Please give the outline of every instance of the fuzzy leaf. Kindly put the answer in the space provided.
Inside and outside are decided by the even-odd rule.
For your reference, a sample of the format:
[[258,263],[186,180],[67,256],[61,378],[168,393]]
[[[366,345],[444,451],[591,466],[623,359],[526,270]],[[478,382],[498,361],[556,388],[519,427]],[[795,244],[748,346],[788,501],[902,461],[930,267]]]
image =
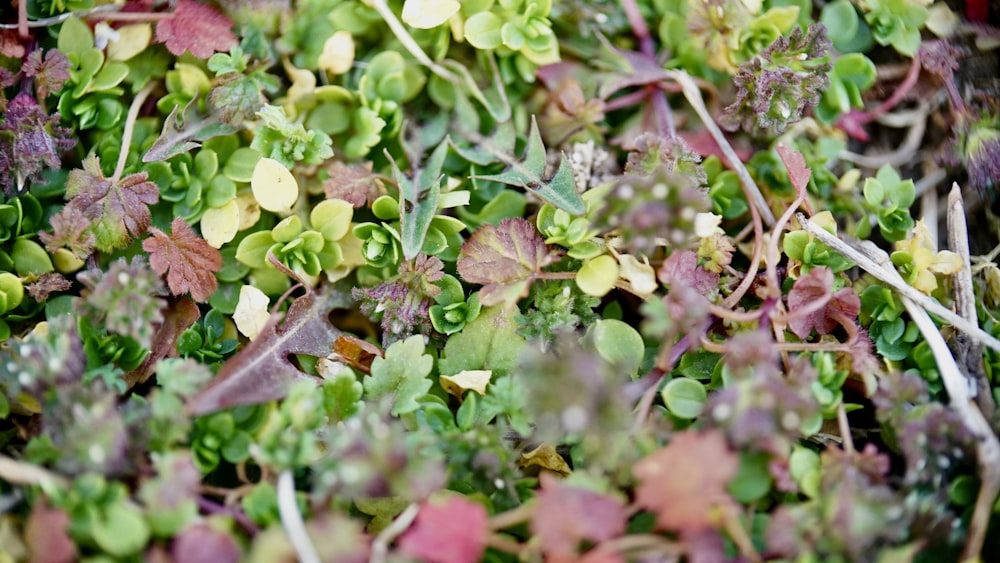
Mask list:
[[783,144],[778,144],[775,149],[785,166],[793,186],[799,194],[804,194],[811,176],[811,171],[807,166],[804,158],[802,154],[794,149],[790,148]]
[[369,205],[384,193],[384,187],[378,176],[372,172],[373,165],[370,161],[362,165],[348,165],[336,160],[327,169],[329,177],[323,184],[324,192],[328,199],[342,199],[351,203],[353,207],[358,208]]
[[190,400],[186,406],[189,413],[199,415],[242,404],[256,404],[278,399],[284,396],[289,385],[298,379],[311,377],[288,360],[291,354],[302,354],[323,358],[332,352],[332,344],[342,333],[327,318],[336,297],[335,291],[328,286],[321,290],[308,293],[296,299],[289,308],[283,324],[279,326],[280,314],[274,314],[259,335],[221,368],[213,381]]
[[532,118],[531,127],[522,161],[511,160],[507,155],[500,159],[508,163],[509,168],[505,172],[495,175],[475,176],[479,179],[495,181],[523,188],[534,193],[549,203],[574,215],[582,215],[586,210],[585,204],[577,191],[571,167],[565,157],[560,157],[560,162],[555,174],[549,180],[543,177],[546,166],[546,151],[536,121]]
[[666,285],[675,288],[682,285],[689,287],[701,294],[705,295],[717,289],[721,275],[709,271],[698,265],[698,257],[695,252],[688,250],[675,250],[664,262],[657,273],[658,279]]
[[217,282],[214,273],[220,271],[222,264],[222,257],[218,250],[212,247],[194,232],[190,225],[183,218],[177,217],[172,222],[170,236],[155,228],[151,229],[152,237],[145,240],[142,245],[143,249],[149,253],[150,265],[160,276],[167,273],[167,282],[171,292],[175,297],[189,292],[195,301],[204,302],[215,293]]
[[65,207],[78,209],[84,217],[93,222],[92,229],[96,238],[95,245],[97,249],[107,252],[123,247],[133,239],[146,232],[151,218],[149,206],[159,201],[159,190],[156,184],[150,181],[146,172],[132,174],[116,182],[104,177],[97,157],[92,154],[82,162],[83,168],[70,171],[66,186],[66,196],[72,198]]
[[503,219],[497,226],[483,225],[463,244],[456,268],[465,281],[484,285],[480,293],[480,301],[485,306],[514,302],[527,295],[530,285],[545,266],[550,265],[558,259],[559,254],[547,248],[543,239],[531,222],[521,218]]
[[77,142],[69,135],[69,130],[58,126],[59,115],[48,116],[30,93],[20,93],[6,105],[5,111],[0,111],[4,119],[0,125],[0,186],[6,194],[23,191],[29,182],[41,181],[43,169],[57,169],[61,168],[60,153],[74,146]]
[[163,43],[172,54],[179,56],[188,51],[197,59],[207,59],[216,51],[225,52],[237,44],[237,39],[231,30],[233,23],[229,18],[215,9],[194,0],[179,0],[172,18],[160,20],[156,28],[156,41]]
[[449,495],[442,499],[432,499],[423,504],[412,526],[400,537],[399,546],[402,553],[417,560],[433,563],[474,563],[481,560],[489,534],[487,511],[482,505],[457,495]]
[[691,532],[697,532],[713,526],[713,510],[716,506],[732,502],[726,491],[728,483],[738,472],[740,458],[729,449],[724,435],[719,431],[700,432],[689,430],[675,436],[667,446],[656,451],[637,462],[633,471],[639,482],[635,492],[635,501],[637,505],[656,513],[658,526],[663,529]]
[[[819,335],[829,334],[840,324],[851,323],[857,316],[861,304],[860,299],[851,288],[844,288],[832,295],[833,273],[828,267],[816,267],[797,279],[788,295],[788,308],[792,318],[789,322],[789,328],[801,339],[806,339],[814,328]],[[806,315],[796,317],[795,312],[804,307],[815,307],[815,303],[821,300],[828,302],[822,308]]]
[[392,415],[398,416],[415,411],[419,406],[417,400],[430,390],[432,383],[428,376],[433,366],[433,358],[424,352],[423,335],[414,335],[402,341],[398,341],[386,349],[384,357],[376,357],[371,364],[371,375],[363,380],[366,400],[373,401],[391,395],[393,399]]
[[39,99],[43,99],[52,94],[59,92],[65,82],[70,79],[70,62],[66,55],[57,49],[49,49],[43,58],[41,49],[37,49],[28,56],[22,68],[26,76],[34,79],[36,91]]

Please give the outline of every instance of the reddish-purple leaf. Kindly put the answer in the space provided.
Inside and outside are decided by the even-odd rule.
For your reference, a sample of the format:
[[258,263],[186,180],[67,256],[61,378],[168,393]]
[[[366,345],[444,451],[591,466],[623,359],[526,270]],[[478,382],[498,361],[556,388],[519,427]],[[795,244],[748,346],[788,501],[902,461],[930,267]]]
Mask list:
[[796,150],[779,143],[775,149],[784,164],[788,173],[793,186],[799,194],[804,194],[811,175],[811,171],[807,166],[803,156],[800,152]]
[[72,287],[72,283],[61,274],[57,272],[48,272],[38,277],[36,281],[24,287],[32,298],[39,303],[43,303],[51,293],[66,291]]
[[529,287],[544,267],[556,261],[560,254],[550,250],[531,222],[521,218],[509,218],[501,221],[498,226],[484,225],[477,229],[463,245],[458,259],[457,270],[465,281],[484,285],[480,292],[480,301],[485,306],[514,302],[527,295]]
[[342,333],[328,319],[335,290],[326,285],[321,290],[313,291],[296,299],[289,308],[283,324],[279,325],[280,314],[274,314],[256,338],[223,365],[212,382],[191,399],[186,406],[189,413],[199,415],[238,405],[261,403],[282,398],[290,384],[298,379],[312,377],[289,361],[289,356],[297,354],[326,357],[332,352],[333,344]]
[[156,28],[156,41],[163,43],[172,54],[179,56],[188,51],[196,58],[207,59],[216,51],[225,52],[238,43],[232,31],[233,23],[228,17],[211,7],[192,0],[179,0],[172,17],[159,21]]
[[625,532],[628,517],[623,503],[617,498],[601,494],[579,487],[564,484],[551,474],[544,472],[540,476],[541,488],[536,495],[537,503],[531,522],[531,529],[541,542],[542,550],[550,557],[577,557],[582,540],[597,543],[617,537]]
[[399,548],[404,555],[430,563],[474,563],[481,560],[489,533],[487,510],[480,504],[456,495],[450,495],[442,499],[432,499],[423,504],[412,526],[399,538]]
[[241,551],[232,537],[203,524],[194,524],[184,529],[173,541],[171,548],[171,554],[175,562],[198,563],[238,563],[241,559]]
[[190,292],[192,298],[198,302],[205,302],[213,295],[217,287],[217,280],[214,273],[220,270],[222,265],[222,257],[219,251],[208,244],[205,240],[198,236],[183,218],[177,217],[172,222],[170,236],[155,228],[150,229],[153,236],[143,241],[142,248],[149,253],[150,265],[157,274],[162,275],[167,274],[167,282],[172,294],[178,296]]
[[71,64],[67,56],[57,49],[50,49],[42,57],[43,49],[36,49],[30,53],[22,68],[25,75],[34,79],[36,92],[39,99],[43,99],[52,94],[59,92],[65,82],[70,79],[70,68]]
[[77,560],[77,553],[75,544],[68,534],[69,517],[63,510],[49,506],[48,502],[43,497],[35,502],[25,528],[24,539],[30,551],[30,556],[28,560],[32,563],[68,563]]
[[49,224],[54,232],[50,233],[43,231],[39,233],[39,237],[49,252],[54,252],[61,248],[65,248],[78,258],[82,260],[88,257],[93,250],[96,243],[96,238],[90,230],[91,223],[79,208],[66,205],[60,212],[50,218]]
[[[814,328],[819,335],[830,334],[838,325],[851,323],[858,313],[860,306],[860,299],[851,288],[844,288],[832,295],[833,273],[828,267],[816,267],[797,279],[788,295],[788,307],[791,318],[788,323],[789,328],[801,339],[806,339]],[[804,314],[796,312],[806,308],[811,312]],[[819,306],[820,301],[823,305]]]
[[193,325],[200,317],[200,311],[198,307],[191,299],[184,297],[177,299],[171,299],[168,307],[163,310],[164,318],[152,338],[152,347],[149,354],[140,366],[134,370],[124,375],[127,388],[145,382],[154,371],[157,362],[162,359],[170,357],[177,357],[177,341],[181,334]]
[[146,233],[151,217],[148,206],[156,203],[159,198],[159,190],[156,184],[150,181],[146,172],[132,174],[116,182],[104,177],[97,157],[92,154],[82,162],[83,168],[70,171],[66,186],[66,196],[72,198],[65,206],[79,211],[85,219],[89,220],[95,237],[95,247],[102,251],[108,252],[124,247],[134,238]]
[[659,280],[666,285],[675,288],[681,285],[690,287],[702,295],[706,295],[718,289],[720,278],[719,274],[706,270],[698,265],[698,257],[695,252],[688,250],[675,250],[664,262],[657,273]]
[[635,492],[635,501],[637,505],[656,513],[658,526],[663,529],[685,532],[694,532],[713,527],[714,522],[713,513],[715,508],[733,502],[726,491],[727,484],[736,474],[739,467],[739,457],[729,449],[722,431],[700,432],[689,430],[675,436],[667,446],[650,454],[635,464],[633,472],[639,482]]
[[363,165],[348,165],[335,160],[328,168],[329,178],[323,182],[323,188],[328,199],[342,199],[351,203],[353,207],[358,208],[368,205],[385,193],[385,188],[377,175],[371,171],[373,165],[370,161]]

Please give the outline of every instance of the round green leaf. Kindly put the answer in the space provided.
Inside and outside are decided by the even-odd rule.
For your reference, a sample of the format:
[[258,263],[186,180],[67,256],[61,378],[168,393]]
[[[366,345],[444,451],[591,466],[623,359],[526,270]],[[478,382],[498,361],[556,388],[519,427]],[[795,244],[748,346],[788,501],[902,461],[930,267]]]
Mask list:
[[700,415],[707,401],[707,393],[703,385],[698,381],[684,377],[670,380],[661,391],[661,396],[668,410],[677,417],[687,419],[693,419]]
[[125,557],[139,552],[150,539],[150,529],[139,510],[121,503],[116,503],[107,508],[101,518],[95,520],[92,529],[93,538],[100,548],[112,555],[118,557]]
[[576,275],[575,281],[583,292],[600,298],[612,290],[619,276],[619,266],[614,257],[606,254],[585,262]]
[[613,319],[603,319],[597,321],[590,330],[596,350],[601,357],[630,375],[636,375],[643,358],[645,348],[641,337],[636,329],[624,322]]
[[504,23],[500,18],[489,11],[477,13],[466,20],[464,30],[466,40],[476,48],[486,50],[490,50],[495,49],[501,45],[502,39],[501,29]]

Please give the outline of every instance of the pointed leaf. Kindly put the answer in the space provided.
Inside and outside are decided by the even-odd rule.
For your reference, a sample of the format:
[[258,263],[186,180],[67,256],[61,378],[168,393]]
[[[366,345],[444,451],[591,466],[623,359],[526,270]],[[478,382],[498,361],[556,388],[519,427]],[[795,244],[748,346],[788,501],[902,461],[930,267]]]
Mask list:
[[212,382],[189,401],[186,408],[190,414],[199,415],[242,404],[256,404],[278,399],[284,396],[289,385],[297,379],[311,377],[289,361],[289,356],[295,353],[325,358],[332,352],[332,343],[342,334],[328,319],[332,303],[336,297],[335,291],[327,285],[324,289],[306,294],[296,299],[289,308],[283,324],[279,326],[280,314],[274,314],[258,336],[222,367]]
[[582,215],[586,210],[585,204],[577,191],[571,168],[565,157],[560,156],[560,163],[555,174],[549,180],[543,177],[546,165],[546,151],[536,122],[533,117],[524,155],[520,163],[506,155],[497,155],[500,159],[508,164],[508,170],[501,174],[479,176],[475,178],[495,181],[523,188],[534,193],[553,205],[574,215]]
[[407,177],[400,171],[394,159],[389,158],[394,178],[400,189],[400,234],[404,257],[409,260],[414,259],[420,252],[432,220],[437,212],[440,196],[441,171],[448,149],[447,139],[438,146],[420,169],[414,171],[414,179]]

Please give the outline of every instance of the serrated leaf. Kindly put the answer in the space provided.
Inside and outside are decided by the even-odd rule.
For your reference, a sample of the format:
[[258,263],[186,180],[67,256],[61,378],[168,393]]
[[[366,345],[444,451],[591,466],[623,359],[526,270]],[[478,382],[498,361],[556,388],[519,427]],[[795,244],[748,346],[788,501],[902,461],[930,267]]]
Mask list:
[[503,303],[510,304],[527,295],[529,287],[544,267],[556,261],[560,254],[549,249],[531,222],[521,218],[503,219],[498,226],[482,225],[462,246],[457,265],[458,272],[465,281],[484,285],[480,293],[480,301],[485,307]]
[[364,379],[365,398],[369,401],[374,401],[391,395],[393,404],[391,414],[398,416],[412,412],[419,408],[418,398],[422,397],[430,390],[432,382],[428,377],[433,366],[433,358],[424,352],[423,335],[413,335],[405,340],[396,342],[387,349],[384,357],[376,357],[371,366],[371,375]]
[[280,314],[274,314],[256,338],[222,366],[214,380],[191,399],[185,407],[190,414],[199,415],[238,405],[262,403],[284,397],[289,385],[298,379],[312,377],[290,362],[289,355],[298,354],[323,358],[331,353],[333,343],[342,332],[331,324],[328,316],[337,293],[328,285],[321,290],[308,293],[296,299],[289,308],[284,321],[279,327]]
[[508,164],[508,169],[503,173],[495,175],[474,176],[479,179],[495,181],[523,188],[534,193],[549,203],[574,215],[583,215],[587,209],[577,190],[571,168],[567,160],[561,156],[559,165],[554,175],[547,179],[543,176],[546,165],[546,151],[536,122],[533,116],[524,156],[519,162],[506,155],[499,158]]
[[236,37],[231,30],[233,23],[229,18],[214,8],[192,0],[181,0],[177,4],[172,17],[160,20],[156,28],[156,41],[163,43],[172,54],[179,56],[188,50],[195,58],[207,59],[216,51],[227,51],[238,43]]
[[776,148],[776,151],[785,166],[793,186],[799,194],[804,194],[811,176],[811,171],[807,166],[803,156],[800,152],[788,147],[783,144],[779,144]]
[[190,292],[191,296],[195,301],[204,302],[210,298],[217,288],[217,281],[214,274],[220,270],[222,265],[222,257],[218,250],[209,245],[206,241],[197,235],[191,227],[183,218],[177,217],[172,222],[170,236],[155,228],[150,229],[152,236],[143,241],[142,248],[149,253],[150,266],[159,275],[167,274],[167,282],[172,294],[176,296]]
[[65,207],[79,210],[82,216],[93,222],[91,227],[96,239],[95,247],[103,251],[111,251],[125,246],[134,238],[146,232],[152,218],[148,206],[156,203],[159,199],[159,188],[149,180],[146,172],[135,173],[115,181],[104,177],[97,157],[92,154],[82,162],[83,168],[70,171],[66,184],[66,195],[72,198]]

